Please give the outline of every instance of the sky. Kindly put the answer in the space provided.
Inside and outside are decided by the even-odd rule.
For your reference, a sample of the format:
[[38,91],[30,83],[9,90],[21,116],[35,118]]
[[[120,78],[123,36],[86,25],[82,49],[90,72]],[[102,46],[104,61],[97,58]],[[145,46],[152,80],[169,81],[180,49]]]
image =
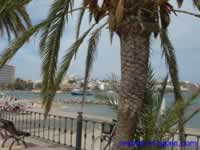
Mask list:
[[[175,48],[178,63],[179,71],[179,75],[181,80],[185,80],[197,83],[200,83],[200,70],[197,65],[200,65],[200,42],[199,38],[200,34],[200,18],[195,18],[187,15],[179,14],[176,16],[172,14],[171,24],[169,28],[169,32],[170,38]],[[93,78],[105,79],[113,73],[120,75],[120,49],[119,40],[117,36],[115,36],[112,45],[110,43],[109,35],[107,29],[102,33],[98,48],[98,52],[93,69],[92,74]],[[28,80],[37,80],[41,79],[41,60],[39,54],[39,49],[38,45],[40,37],[39,34],[29,40],[29,42],[25,44],[13,58],[9,63],[16,66],[16,76]],[[153,66],[156,78],[161,80],[166,74],[166,66],[164,60],[161,55],[161,51],[159,39],[151,38],[151,62]],[[28,12],[30,13],[31,19],[33,24],[36,24],[43,20],[48,14],[48,11],[53,0],[33,0],[27,7]],[[74,33],[75,29],[76,21],[77,18],[75,14],[66,26],[65,32],[62,39],[61,46],[61,52],[59,56],[60,61],[66,51],[75,39]],[[84,75],[85,63],[85,58],[87,46],[87,40],[86,40],[78,53],[76,58],[73,62],[69,69],[68,74],[78,75],[82,77]],[[7,37],[0,37],[0,53],[7,47],[9,43]],[[185,1],[182,9],[197,12],[199,12],[192,6],[191,1]],[[87,19],[85,19],[82,28],[82,32],[88,28]],[[177,7],[174,2],[175,8]]]

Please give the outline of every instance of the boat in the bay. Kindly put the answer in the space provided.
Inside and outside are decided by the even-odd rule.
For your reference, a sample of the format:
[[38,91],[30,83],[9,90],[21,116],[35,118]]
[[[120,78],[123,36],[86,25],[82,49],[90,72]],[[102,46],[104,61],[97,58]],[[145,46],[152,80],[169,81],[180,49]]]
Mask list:
[[[75,89],[71,91],[71,94],[75,96],[82,96],[84,94],[83,90],[79,89]],[[87,90],[85,93],[85,95],[89,96],[93,95],[93,92],[91,90]]]

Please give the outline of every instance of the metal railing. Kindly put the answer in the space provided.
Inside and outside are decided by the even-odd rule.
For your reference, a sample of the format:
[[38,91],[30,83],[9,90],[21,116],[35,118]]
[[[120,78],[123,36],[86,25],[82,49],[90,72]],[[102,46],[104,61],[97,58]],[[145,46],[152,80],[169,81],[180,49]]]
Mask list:
[[84,150],[91,150],[96,149],[103,150],[103,141],[99,138],[102,134],[102,126],[105,122],[91,120],[85,119],[82,118],[82,114],[77,115],[77,118],[62,116],[50,114],[47,115],[46,119],[44,118],[44,114],[39,112],[26,111],[22,112],[16,112],[0,111],[0,118],[12,121],[15,125],[18,130],[22,130],[31,133],[32,136],[35,137],[45,140],[48,142],[57,143],[55,144],[60,144],[76,148],[76,150],[80,150],[80,148]]
[[187,133],[184,134],[184,141],[182,142],[180,142],[179,137],[179,133],[177,133],[169,132],[168,135],[170,135],[171,138],[168,140],[172,143],[174,142],[175,145],[175,142],[178,143],[179,146],[178,147],[176,146],[172,146],[167,149],[173,150],[177,150],[181,148],[180,147],[184,148],[184,150],[200,150],[199,143],[200,145],[199,141],[200,139],[200,135]]
[[[27,111],[21,112],[14,112],[0,111],[0,118],[12,121],[19,130],[30,132],[32,136],[45,140],[49,142],[60,144],[65,146],[69,146],[78,150],[104,150],[104,147],[107,143],[101,139],[102,135],[104,134],[103,129],[105,125],[109,126],[113,126],[113,124],[108,122],[104,122],[95,120],[91,120],[83,118],[81,113],[77,114],[77,118],[48,114],[45,120],[44,115],[45,114],[38,112]],[[200,135],[190,134],[185,134],[185,139],[191,141],[196,141],[197,145],[194,147],[189,147],[186,149],[195,150],[200,150],[199,145]],[[170,141],[178,141],[178,133],[170,133],[171,137]],[[177,147],[171,147],[167,149],[173,150],[177,149]],[[110,150],[112,146],[111,143],[106,150]]]

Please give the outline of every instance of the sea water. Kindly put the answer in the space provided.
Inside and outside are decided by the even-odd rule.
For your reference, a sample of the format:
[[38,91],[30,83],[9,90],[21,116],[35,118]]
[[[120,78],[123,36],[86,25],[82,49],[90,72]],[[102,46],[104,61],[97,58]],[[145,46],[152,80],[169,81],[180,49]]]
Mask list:
[[[116,112],[111,106],[105,105],[89,104],[85,104],[83,110],[85,114],[97,115],[98,116],[103,116],[111,118],[116,118]],[[40,94],[36,94],[29,91],[10,91],[6,92],[3,93],[7,93],[5,94],[16,97],[18,99],[29,99],[31,100],[40,98]],[[56,96],[56,100],[60,101],[64,101],[76,99],[81,99],[81,97],[79,96],[74,96],[69,92],[65,92],[67,93],[57,94]],[[193,117],[186,125],[186,127],[195,128],[199,128],[200,130],[200,113],[199,113]],[[79,112],[81,109],[81,105],[79,104],[66,104],[66,105],[62,107],[63,111],[74,112]],[[200,108],[200,97],[198,97],[193,101],[193,105],[192,105],[187,109],[186,114],[188,114],[197,109]],[[166,103],[166,107],[169,108],[174,104],[174,97],[172,93],[168,93],[165,95]],[[93,100],[95,101],[95,96],[87,96],[86,99]],[[183,93],[184,98],[188,99],[187,98],[192,94],[187,93]]]

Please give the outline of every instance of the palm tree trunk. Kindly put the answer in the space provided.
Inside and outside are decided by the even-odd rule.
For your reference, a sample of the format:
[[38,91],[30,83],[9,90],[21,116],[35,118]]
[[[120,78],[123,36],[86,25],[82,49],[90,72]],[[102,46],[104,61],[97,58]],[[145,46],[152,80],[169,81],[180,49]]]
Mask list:
[[146,86],[147,72],[148,61],[149,57],[150,39],[150,33],[141,32],[141,28],[135,23],[131,23],[127,24],[123,24],[121,28],[118,33],[121,43],[121,77],[122,75],[121,82],[121,92],[120,103],[118,111],[118,125],[114,142],[113,150],[126,150],[131,148],[120,146],[120,142],[133,140],[134,135],[137,124],[137,117],[140,111],[143,104],[145,87]]

